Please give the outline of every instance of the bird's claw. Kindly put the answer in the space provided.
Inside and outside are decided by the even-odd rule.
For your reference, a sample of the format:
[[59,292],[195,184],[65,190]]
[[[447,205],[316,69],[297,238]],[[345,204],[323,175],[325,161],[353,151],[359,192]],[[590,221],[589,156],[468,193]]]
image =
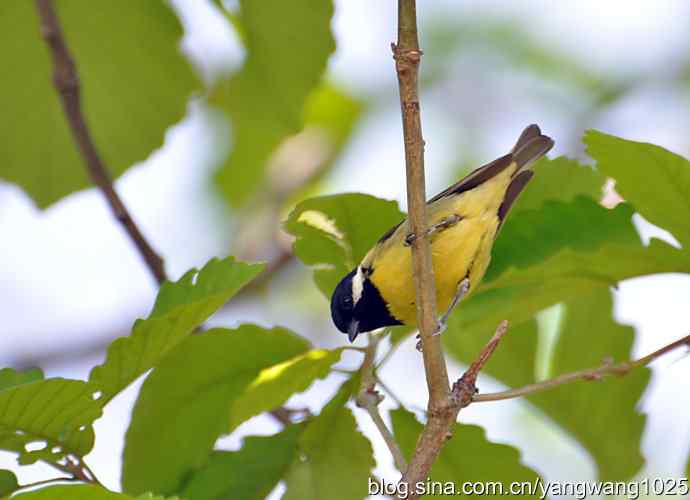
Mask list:
[[442,334],[447,328],[447,321],[444,321],[444,319],[442,319],[438,321],[436,331],[431,335],[434,336],[438,336]]

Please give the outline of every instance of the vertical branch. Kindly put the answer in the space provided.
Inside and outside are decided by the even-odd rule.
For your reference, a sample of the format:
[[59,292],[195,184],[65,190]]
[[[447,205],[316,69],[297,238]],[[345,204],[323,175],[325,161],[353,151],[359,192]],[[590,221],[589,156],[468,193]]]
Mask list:
[[431,411],[443,407],[449,393],[449,384],[439,336],[434,336],[437,327],[436,296],[430,246],[426,236],[426,206],[424,160],[424,141],[422,135],[418,89],[418,72],[422,53],[418,43],[415,0],[398,0],[398,42],[392,46],[398,78],[403,126],[407,182],[407,194],[409,229],[414,236],[411,244],[414,280],[416,288],[417,319],[423,348],[423,356],[429,395],[429,407]]
[[429,397],[427,423],[419,439],[413,456],[400,481],[412,486],[409,491],[415,492],[414,485],[419,481],[425,480],[445,441],[459,409],[454,408],[451,401],[447,371],[439,337],[434,335],[437,328],[436,296],[430,246],[426,236],[426,207],[424,161],[424,143],[422,135],[418,86],[418,73],[422,53],[418,41],[415,0],[398,0],[398,42],[392,46],[398,79],[403,126],[406,167],[409,229],[412,233],[411,244],[414,280],[416,293],[417,319],[423,350],[423,357]]
[[162,259],[151,247],[135,223],[124,204],[113,187],[111,178],[106,167],[100,157],[92,138],[81,109],[81,101],[80,84],[75,63],[66,44],[52,0],[35,0],[41,24],[42,35],[51,52],[54,68],[54,84],[57,91],[74,139],[78,146],[87,168],[88,173],[92,181],[104,195],[114,216],[130,237],[153,276],[160,285],[166,278]]

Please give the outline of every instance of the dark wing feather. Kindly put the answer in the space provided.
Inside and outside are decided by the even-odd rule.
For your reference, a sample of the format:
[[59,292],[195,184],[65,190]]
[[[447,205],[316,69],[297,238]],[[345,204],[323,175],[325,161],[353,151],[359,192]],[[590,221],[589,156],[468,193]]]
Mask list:
[[[455,184],[449,187],[432,198],[426,203],[432,203],[442,198],[471,190],[497,175],[510,166],[514,162],[519,166],[506,193],[505,198],[499,210],[499,220],[503,221],[514,201],[531,178],[533,173],[523,170],[541,157],[552,148],[554,143],[552,139],[542,134],[540,129],[535,123],[525,128],[510,153],[495,160],[475,170]],[[382,243],[392,236],[404,221],[393,227],[381,236],[378,243]]]
[[554,143],[552,139],[542,134],[537,125],[530,125],[524,130],[510,153],[492,162],[477,169],[455,184],[433,197],[428,203],[431,203],[449,195],[453,195],[468,191],[487,181],[497,175],[514,162],[518,165],[515,175],[538,159],[551,149]]
[[527,143],[536,138],[542,135],[539,127],[535,124],[531,124],[523,130],[515,145],[511,151],[511,153],[515,153],[524,147]]
[[385,232],[379,239],[377,243],[379,244],[384,242],[394,234],[395,232],[406,219],[403,219],[402,221]]
[[520,173],[512,180],[507,189],[502,203],[498,212],[499,223],[502,224],[512,205],[534,174],[531,170],[525,170]]
[[455,184],[430,199],[427,203],[431,203],[447,196],[461,193],[472,189],[492,178],[497,175],[511,165],[513,158],[512,154],[508,154],[489,163],[475,170]]

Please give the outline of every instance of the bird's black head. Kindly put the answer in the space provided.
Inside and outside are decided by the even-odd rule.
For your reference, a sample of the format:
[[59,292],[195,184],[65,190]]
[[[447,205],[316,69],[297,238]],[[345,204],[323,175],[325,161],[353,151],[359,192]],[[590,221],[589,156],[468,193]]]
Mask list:
[[370,272],[358,267],[345,276],[336,287],[331,300],[331,311],[333,322],[340,331],[347,334],[350,342],[354,341],[358,334],[386,326],[403,324],[391,315],[378,289],[368,278]]

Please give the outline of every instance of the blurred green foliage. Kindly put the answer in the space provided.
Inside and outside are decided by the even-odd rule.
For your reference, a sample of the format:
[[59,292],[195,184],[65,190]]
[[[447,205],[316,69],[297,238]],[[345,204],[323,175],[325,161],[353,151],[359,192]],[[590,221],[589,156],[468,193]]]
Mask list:
[[[453,436],[443,448],[434,465],[430,480],[445,483],[454,483],[459,486],[458,471],[462,471],[462,481],[490,483],[497,480],[503,483],[505,491],[509,491],[510,482],[527,482],[534,484],[539,476],[535,471],[521,463],[519,451],[507,445],[493,443],[486,438],[484,430],[479,426],[456,423],[452,429]],[[390,413],[394,434],[403,452],[409,460],[413,453],[423,426],[413,414],[402,408],[398,408]],[[421,498],[432,498],[437,495],[430,494]]]
[[[136,162],[145,160],[152,151],[162,145],[165,130],[184,116],[187,100],[200,83],[178,49],[182,31],[179,21],[165,2],[99,2],[96,9],[90,0],[71,0],[55,2],[68,46],[77,62],[85,118],[97,148],[111,175],[116,178]],[[0,121],[0,134],[4,143],[0,150],[0,178],[17,184],[29,194],[39,207],[45,207],[74,191],[88,187],[90,183],[86,168],[68,127],[52,78],[53,66],[48,49],[41,37],[35,2],[26,0],[3,0],[0,4],[0,30],[5,41],[0,47],[0,53],[4,66],[2,88],[4,95],[12,97],[3,100],[3,114],[7,119]]]
[[247,0],[241,0],[237,21],[241,26],[247,53],[243,68],[227,81],[220,84],[210,101],[228,113],[233,126],[233,150],[229,159],[219,172],[217,178],[222,191],[233,206],[239,206],[247,202],[262,183],[267,161],[280,142],[299,131],[303,126],[305,104],[312,90],[316,88],[325,69],[328,58],[336,46],[329,27],[334,8],[330,1],[298,0],[287,2],[277,0],[258,2]]
[[[264,265],[215,259],[161,287],[150,315],[134,323],[131,335],[113,341],[102,364],[93,369],[88,381],[44,378],[40,370],[0,369],[0,449],[16,452],[20,465],[42,461],[68,472],[87,472],[82,461],[94,444],[93,423],[117,394],[150,369],[139,393],[126,436],[122,480],[126,494],[114,493],[96,484],[48,486],[16,497],[25,499],[164,500],[159,494],[195,500],[263,498],[283,480],[286,500],[364,499],[375,461],[370,441],[360,431],[348,404],[361,387],[359,373],[338,368],[343,348],[327,350],[282,327],[270,329],[252,325],[202,331],[202,324],[264,270]],[[517,387],[537,381],[538,366],[546,365],[550,376],[630,358],[634,330],[613,320],[611,289],[624,279],[663,272],[690,273],[690,205],[690,166],[687,160],[660,147],[589,130],[584,139],[594,167],[563,157],[537,163],[535,178],[515,206],[496,242],[486,278],[451,318],[444,340],[450,355],[465,364],[474,358],[502,319],[510,320],[511,330],[483,372],[508,386]],[[347,145],[361,116],[372,107],[323,74],[336,45],[331,30],[333,3],[315,0],[253,2],[240,0],[238,10],[226,14],[247,49],[243,67],[207,89],[208,101],[230,117],[233,148],[215,179],[234,216],[254,225],[254,212],[289,213],[283,227],[294,238],[292,252],[310,269],[319,290],[328,298],[338,281],[358,263],[381,235],[404,218],[396,203],[357,193],[313,197]],[[100,152],[115,177],[160,146],[164,130],[181,117],[190,93],[200,85],[178,50],[181,26],[164,2],[91,2],[57,1],[59,16],[82,79],[85,116]],[[6,0],[0,4],[0,28],[10,42],[0,49],[9,70],[3,79],[7,120],[1,126],[0,177],[20,185],[42,208],[88,184],[84,166],[71,137],[51,81],[51,64],[32,1]],[[528,396],[526,400],[547,421],[559,426],[591,455],[601,480],[627,480],[645,465],[639,448],[646,420],[637,407],[651,375],[645,367],[615,380],[575,384]],[[432,85],[450,77],[452,57],[486,48],[512,68],[587,96],[592,109],[599,110],[625,95],[633,83],[630,76],[601,74],[532,39],[523,28],[507,22],[435,19],[425,37],[424,83]],[[534,481],[538,474],[521,463],[518,449],[488,441],[481,427],[455,424],[455,436],[443,449],[431,477],[443,481]],[[214,450],[216,441],[253,417],[271,410],[329,375],[346,379],[316,415],[309,414],[272,436],[247,436],[238,451]],[[401,407],[390,413],[395,436],[409,458],[423,424]],[[684,247],[680,249],[656,239],[644,246],[631,222],[634,212],[672,233]],[[551,351],[542,346],[535,316],[554,303],[562,306]],[[612,209],[600,205],[607,177],[626,201]],[[13,472],[1,470],[0,496],[21,488]],[[411,328],[397,328],[390,337],[394,347],[404,340]],[[327,314],[324,302],[318,303],[318,317]]]

